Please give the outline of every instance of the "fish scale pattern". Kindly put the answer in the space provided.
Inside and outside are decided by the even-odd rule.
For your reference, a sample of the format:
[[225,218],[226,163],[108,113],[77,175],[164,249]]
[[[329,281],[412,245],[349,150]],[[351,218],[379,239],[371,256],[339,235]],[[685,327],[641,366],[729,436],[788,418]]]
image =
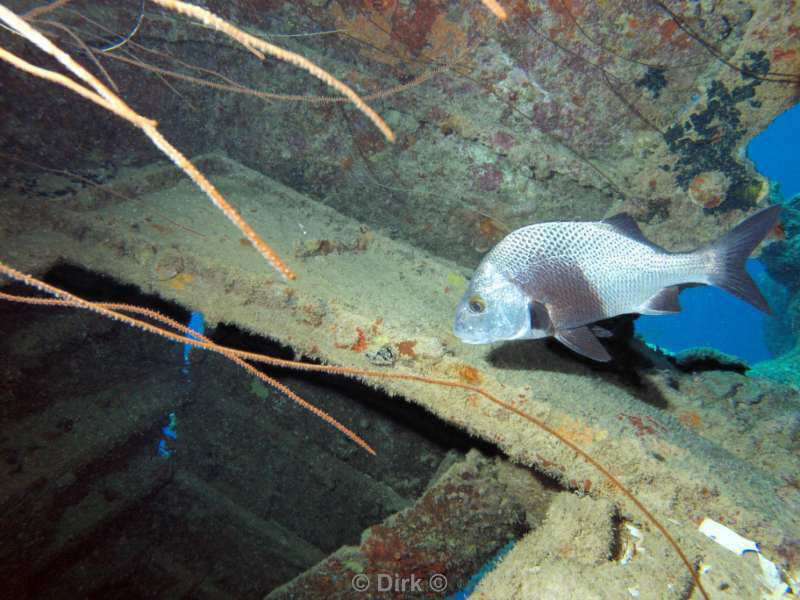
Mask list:
[[512,279],[525,280],[525,272],[536,272],[538,264],[560,263],[577,267],[602,304],[603,314],[597,315],[597,319],[625,313],[643,304],[662,288],[691,281],[703,282],[705,259],[702,255],[693,253],[669,253],[655,246],[630,237],[613,226],[602,222],[555,222],[530,225],[512,232],[485,257]]

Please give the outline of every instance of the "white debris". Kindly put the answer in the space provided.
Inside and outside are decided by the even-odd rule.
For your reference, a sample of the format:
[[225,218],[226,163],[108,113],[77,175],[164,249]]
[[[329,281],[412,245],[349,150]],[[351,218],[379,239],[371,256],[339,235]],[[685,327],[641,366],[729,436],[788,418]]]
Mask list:
[[758,556],[762,572],[762,582],[770,591],[768,598],[781,598],[785,593],[790,592],[790,588],[784,581],[779,567],[764,557],[761,553],[757,543],[745,538],[729,528],[709,518],[705,518],[699,527],[699,531],[722,546],[738,555],[742,555],[746,552],[755,552]]
[[759,552],[759,559],[765,583],[770,590],[774,591],[778,590],[787,591],[787,587],[782,578],[780,568],[776,565],[767,559]]
[[625,525],[631,537],[626,540],[625,547],[622,558],[619,560],[620,564],[624,565],[628,564],[637,552],[643,552],[644,550],[641,544],[643,536],[639,529],[627,522]]
[[721,524],[709,518],[705,518],[699,527],[699,531],[729,550],[737,554],[741,555],[745,552],[750,551],[761,553],[756,543],[741,536],[737,533]]

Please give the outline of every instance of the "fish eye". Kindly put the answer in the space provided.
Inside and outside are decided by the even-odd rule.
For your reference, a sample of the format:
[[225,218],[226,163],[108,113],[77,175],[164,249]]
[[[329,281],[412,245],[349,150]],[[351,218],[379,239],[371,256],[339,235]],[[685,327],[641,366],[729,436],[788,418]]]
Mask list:
[[479,296],[471,296],[468,302],[468,307],[471,313],[482,313],[486,308],[484,300]]

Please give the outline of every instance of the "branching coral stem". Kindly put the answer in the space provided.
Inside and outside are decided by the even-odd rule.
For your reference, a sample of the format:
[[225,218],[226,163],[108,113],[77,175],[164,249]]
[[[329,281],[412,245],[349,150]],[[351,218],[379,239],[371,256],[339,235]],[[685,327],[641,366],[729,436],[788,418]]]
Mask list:
[[[141,307],[124,304],[91,302],[20,272],[0,262],[0,271],[12,278],[37,288],[57,298],[35,298],[13,295],[0,292],[0,299],[31,304],[57,306],[68,306],[87,309],[99,314],[183,344],[188,344],[221,354],[270,386],[280,391],[302,407],[338,430],[369,453],[376,455],[371,446],[359,436],[327,413],[306,401],[284,385],[253,367],[242,359],[236,351],[214,343],[206,337],[171,319],[155,311]],[[136,313],[165,324],[170,327],[194,338],[188,338],[150,323],[128,316],[126,312]]]
[[0,299],[37,304],[64,305],[87,309],[171,340],[219,353],[260,378],[266,383],[280,390],[302,406],[339,430],[364,449],[373,454],[374,450],[361,438],[319,409],[308,403],[275,380],[263,374],[244,361],[249,360],[299,370],[378,379],[390,379],[415,382],[468,391],[479,395],[491,402],[529,422],[557,439],[599,472],[629,500],[633,503],[652,525],[658,529],[675,551],[690,573],[697,587],[705,599],[710,600],[696,570],[671,534],[630,490],[626,487],[604,466],[576,444],[541,420],[498,398],[483,388],[454,381],[437,379],[409,373],[391,372],[314,364],[276,358],[270,356],[242,351],[218,345],[204,336],[199,339],[191,339],[122,313],[135,312],[161,322],[188,335],[198,336],[186,327],[152,310],[128,305],[97,303],[89,301],[46,283],[0,262],[0,273],[54,296],[59,299],[25,297],[0,293]]
[[74,75],[84,82],[84,85],[59,73],[33,65],[7,50],[0,48],[0,58],[28,73],[66,87],[139,127],[159,149],[163,152],[197,184],[209,198],[214,205],[239,229],[266,260],[287,279],[294,279],[295,275],[242,217],[239,213],[179,150],[169,143],[159,132],[155,121],[142,116],[135,112],[119,97],[66,53],[56,46],[47,38],[25,21],[4,6],[0,4],[0,20],[41,49],[55,58]]
[[391,142],[395,141],[395,135],[382,118],[372,109],[348,86],[334,77],[329,73],[299,54],[281,48],[243,31],[205,9],[198,6],[175,0],[151,0],[157,4],[196,19],[209,27],[227,35],[261,58],[267,54],[305,70],[344,95],[377,126],[387,139]]
[[[196,167],[158,131],[156,122],[136,113],[118,96],[78,63],[23,19],[0,3],[0,19],[16,32],[56,59],[83,83],[78,82],[62,74],[32,64],[0,47],[0,58],[22,70],[39,77],[66,87],[139,127],[160,150],[164,153],[204,191],[211,201],[245,236],[263,257],[288,280],[295,279],[295,274],[278,256]],[[350,88],[316,65],[298,54],[285,50],[244,32],[202,8],[175,0],[151,0],[162,6],[197,19],[206,25],[229,36],[263,59],[268,54],[306,70],[343,94],[368,116],[390,141],[395,141],[395,135],[382,119]],[[62,4],[55,3],[44,8],[49,10]]]
[[507,13],[503,6],[495,0],[482,0],[482,2],[487,9],[495,15],[498,19],[505,20],[507,19]]

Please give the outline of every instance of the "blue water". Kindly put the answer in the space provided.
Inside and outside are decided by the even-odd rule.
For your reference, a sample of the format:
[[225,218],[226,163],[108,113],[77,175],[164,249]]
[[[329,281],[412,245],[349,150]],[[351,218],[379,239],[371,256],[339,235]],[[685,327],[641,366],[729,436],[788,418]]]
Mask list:
[[779,183],[782,194],[787,200],[800,192],[800,158],[798,158],[798,147],[800,140],[800,103],[777,117],[764,132],[752,139],[747,149],[747,154],[756,166],[757,170],[772,181]]
[[[636,331],[649,342],[674,352],[696,347],[712,347],[745,360],[750,364],[771,358],[764,340],[763,330],[765,315],[750,305],[723,290],[708,286],[685,289],[680,295],[681,313],[661,316],[640,316],[636,323]],[[747,264],[747,269],[757,281],[764,273],[764,268],[758,260],[750,259]]]
[[[653,317],[643,316],[637,320],[636,331],[648,341],[674,352],[694,347],[713,347],[752,363],[771,358],[764,341],[764,324],[767,317],[749,305],[721,290],[710,287],[698,287],[682,291],[680,298],[683,311],[675,315]],[[800,103],[777,117],[764,132],[752,139],[746,152],[760,173],[779,185],[783,197],[788,199],[800,193],[800,159],[797,152],[800,139]],[[757,281],[763,276],[763,268],[757,260],[749,260],[747,267]]]

